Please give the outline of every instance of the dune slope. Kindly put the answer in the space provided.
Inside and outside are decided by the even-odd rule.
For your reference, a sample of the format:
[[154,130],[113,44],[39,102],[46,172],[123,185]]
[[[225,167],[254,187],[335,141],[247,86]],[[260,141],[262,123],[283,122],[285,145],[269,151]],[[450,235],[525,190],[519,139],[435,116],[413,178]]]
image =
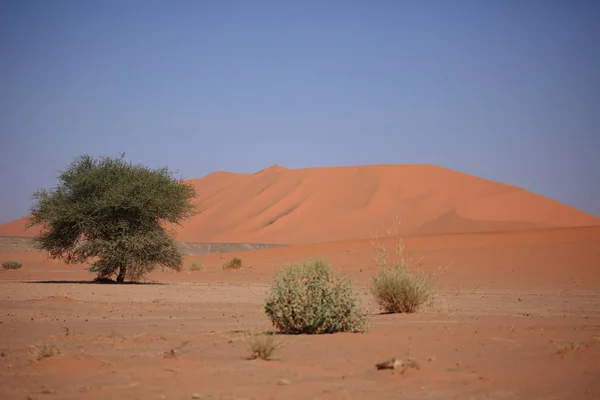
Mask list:
[[[219,171],[189,182],[197,188],[199,205],[203,212],[181,227],[175,227],[179,240],[191,242],[231,242],[300,244],[370,237],[374,235],[383,235],[395,218],[401,218],[401,234],[437,234],[515,230],[539,228],[600,225],[600,219],[558,202],[514,186],[503,184],[431,165],[372,165],[368,166],[309,168],[292,170],[275,165],[253,174],[237,174]],[[23,231],[23,219],[0,226],[0,236],[31,236],[36,230]]]

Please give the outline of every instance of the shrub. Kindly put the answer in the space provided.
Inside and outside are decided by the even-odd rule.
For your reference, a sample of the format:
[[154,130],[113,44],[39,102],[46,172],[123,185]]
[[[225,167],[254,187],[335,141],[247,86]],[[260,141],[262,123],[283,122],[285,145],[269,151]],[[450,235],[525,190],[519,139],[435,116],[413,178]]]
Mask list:
[[22,267],[22,266],[21,262],[9,260],[11,261],[4,261],[2,264],[3,269],[18,269]]
[[240,269],[242,266],[242,260],[239,258],[235,257],[228,262],[223,265],[223,269]]
[[201,261],[197,260],[196,260],[190,265],[189,270],[191,271],[204,270],[205,267]]
[[397,236],[395,259],[391,259],[386,248],[377,241],[375,245],[375,260],[380,270],[373,277],[371,291],[378,305],[387,313],[412,313],[417,311],[424,305],[433,303],[436,293],[431,282],[431,278],[418,269],[411,269],[404,256],[404,246],[402,240]]
[[249,359],[255,359],[259,358],[265,360],[269,360],[276,349],[279,347],[273,335],[263,334],[253,335],[246,343],[246,347],[249,353]]
[[381,270],[373,276],[372,292],[379,306],[389,313],[411,313],[415,312],[424,304],[432,300],[433,293],[430,285],[426,277],[419,273],[415,273],[409,270],[406,266],[400,265],[396,265]]
[[341,332],[353,332],[366,331],[368,325],[367,314],[362,308],[346,277],[333,272],[328,265],[320,260],[310,263],[304,263],[300,266],[294,265],[285,268],[277,274],[265,304],[265,311],[274,326],[283,333],[302,334],[319,334]]
[[33,347],[33,351],[37,360],[40,361],[44,359],[52,357],[60,354],[59,350],[53,346],[49,346],[46,344],[41,345],[43,346],[37,346]]

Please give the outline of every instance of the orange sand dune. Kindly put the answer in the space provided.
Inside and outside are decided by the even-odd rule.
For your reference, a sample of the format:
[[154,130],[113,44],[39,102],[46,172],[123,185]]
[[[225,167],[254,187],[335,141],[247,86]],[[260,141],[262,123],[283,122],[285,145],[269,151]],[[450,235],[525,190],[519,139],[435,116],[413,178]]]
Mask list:
[[313,168],[291,170],[276,165],[254,174],[227,176],[229,187],[217,193],[208,190],[207,179],[216,180],[211,175],[191,181],[205,200],[200,203],[204,212],[178,230],[180,240],[187,241],[221,241],[279,243],[309,243],[369,237],[376,234],[382,234],[396,216],[401,218],[403,234],[474,232],[556,227],[600,225],[600,219],[555,201],[513,186],[502,184],[430,165],[375,165],[373,166]]
[[39,227],[32,227],[28,229],[27,228],[28,221],[26,217],[24,217],[9,222],[2,225],[0,225],[0,236],[26,236],[28,237],[33,236],[39,232]]
[[[308,168],[292,170],[275,165],[254,174],[238,174],[219,171],[198,179],[189,180],[198,191],[198,202],[203,212],[177,229],[178,240],[194,242],[239,242],[299,244],[362,238],[385,234],[385,230],[396,217],[401,218],[401,234],[436,234],[518,230],[538,228],[600,225],[600,219],[558,202],[513,186],[499,183],[431,165],[378,165],[347,167]],[[36,230],[23,231],[24,219],[0,226],[0,236],[31,236]]]

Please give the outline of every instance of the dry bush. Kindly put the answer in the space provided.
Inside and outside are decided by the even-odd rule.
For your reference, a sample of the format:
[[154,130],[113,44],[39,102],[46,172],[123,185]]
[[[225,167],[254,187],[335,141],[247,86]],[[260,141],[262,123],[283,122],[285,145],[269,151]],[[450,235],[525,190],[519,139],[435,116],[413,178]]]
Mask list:
[[579,351],[586,347],[588,347],[584,344],[577,340],[572,340],[565,344],[559,345],[558,344],[556,353],[559,355],[563,356],[568,353],[571,352],[575,351]]
[[36,358],[36,360],[40,361],[46,358],[49,358],[60,354],[60,351],[58,349],[51,345],[44,344],[41,346],[33,346],[32,350]]
[[242,266],[242,260],[239,258],[235,257],[228,262],[223,265],[223,269],[240,269]]
[[3,269],[10,269],[14,270],[19,269],[23,266],[22,265],[21,263],[17,261],[10,260],[8,261],[4,261],[2,264]]
[[396,240],[394,257],[390,257],[387,249],[377,238],[372,242],[375,252],[374,257],[379,270],[373,277],[371,291],[378,305],[387,313],[412,313],[418,311],[423,305],[432,305],[438,295],[433,284],[437,278],[437,274],[428,275],[419,269],[420,263],[412,269],[404,256],[404,245],[400,236],[397,232],[394,236]]
[[168,351],[164,352],[163,357],[164,358],[169,359],[178,357],[177,356],[177,354],[174,348],[172,348]]
[[255,359],[270,360],[273,354],[279,347],[279,345],[275,338],[275,336],[270,334],[259,334],[253,335],[246,341],[246,347],[249,353],[249,359]]
[[285,268],[276,275],[265,304],[265,311],[274,326],[283,333],[300,334],[317,334],[341,332],[365,332],[368,327],[368,321],[367,314],[360,304],[358,296],[353,291],[350,283],[345,276],[337,274],[323,261],[319,260],[312,262],[305,262],[301,266],[293,265]]

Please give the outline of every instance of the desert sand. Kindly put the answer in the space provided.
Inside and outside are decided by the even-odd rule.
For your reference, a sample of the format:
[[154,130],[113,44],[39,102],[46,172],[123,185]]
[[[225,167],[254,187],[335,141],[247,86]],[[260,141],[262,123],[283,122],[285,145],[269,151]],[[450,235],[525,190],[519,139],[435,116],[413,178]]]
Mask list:
[[[204,212],[177,230],[178,240],[189,242],[287,244],[279,247],[188,256],[182,273],[156,270],[144,284],[93,284],[85,265],[67,266],[49,259],[46,254],[15,245],[11,237],[32,236],[36,231],[25,231],[23,218],[0,226],[0,260],[21,260],[21,270],[0,270],[0,399],[401,399],[600,399],[600,219],[526,190],[427,165],[292,169],[274,166],[253,174],[217,172],[193,181]],[[371,313],[370,328],[367,334],[301,335],[276,335],[282,346],[271,361],[248,360],[244,343],[249,333],[273,331],[262,307],[273,274],[285,265],[317,258],[328,260],[335,270],[348,274]],[[439,302],[415,315],[381,315],[367,289],[375,269],[371,239],[377,235],[391,249],[395,240],[385,232],[397,216],[408,254],[428,272],[444,270],[437,283]],[[419,369],[377,371],[375,364],[393,358],[417,360]],[[222,264],[236,255],[244,260],[241,270],[222,270]],[[60,353],[38,361],[37,357],[44,345]],[[198,259],[204,267],[192,272],[188,267]]]

